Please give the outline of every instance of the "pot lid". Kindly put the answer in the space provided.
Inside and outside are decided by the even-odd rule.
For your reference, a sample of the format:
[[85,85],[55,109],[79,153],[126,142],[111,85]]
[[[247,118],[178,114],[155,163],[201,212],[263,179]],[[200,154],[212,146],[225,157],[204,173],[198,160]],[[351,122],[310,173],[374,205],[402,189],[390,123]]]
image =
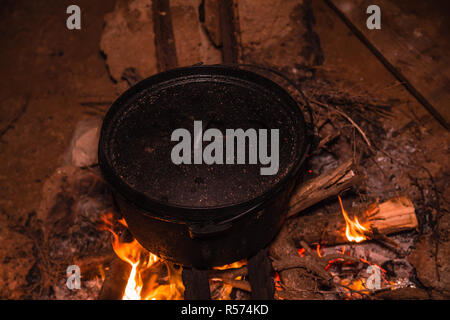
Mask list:
[[[122,195],[137,206],[149,211],[164,219],[187,220],[206,220],[223,219],[243,212],[263,203],[282,187],[283,183],[294,176],[303,161],[307,141],[304,117],[297,104],[286,91],[272,81],[253,72],[224,66],[197,66],[171,70],[145,79],[125,92],[112,106],[104,119],[99,146],[99,161],[105,179]],[[245,155],[238,164],[238,149]],[[210,164],[212,158],[215,163]]]

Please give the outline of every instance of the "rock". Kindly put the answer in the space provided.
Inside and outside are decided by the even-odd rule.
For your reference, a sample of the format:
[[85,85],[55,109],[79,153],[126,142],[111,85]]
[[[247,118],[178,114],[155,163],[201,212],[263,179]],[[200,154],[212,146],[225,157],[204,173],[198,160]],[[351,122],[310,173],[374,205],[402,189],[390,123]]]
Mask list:
[[439,241],[437,259],[435,256],[436,248],[435,241],[430,234],[421,236],[415,248],[408,258],[409,262],[413,265],[416,270],[418,280],[427,288],[432,289],[432,298],[441,299],[448,299],[450,296],[450,263],[448,259],[450,252],[450,242],[448,241],[436,240]]
[[105,16],[105,27],[101,37],[100,46],[101,51],[105,54],[109,72],[112,78],[118,82],[122,82],[122,74],[128,68],[135,68],[141,76],[145,78],[157,73],[157,62],[155,48],[152,12],[152,0],[135,0],[129,1],[123,0],[119,0],[116,4],[114,11]]
[[430,234],[421,237],[415,248],[408,258],[408,261],[415,267],[418,278],[423,285],[430,288],[438,285],[438,278],[436,270],[436,266],[434,257],[433,253],[434,249]]
[[102,122],[102,118],[94,117],[84,119],[77,123],[70,145],[65,157],[67,163],[77,167],[86,167],[94,165],[98,162],[98,150],[99,136]]

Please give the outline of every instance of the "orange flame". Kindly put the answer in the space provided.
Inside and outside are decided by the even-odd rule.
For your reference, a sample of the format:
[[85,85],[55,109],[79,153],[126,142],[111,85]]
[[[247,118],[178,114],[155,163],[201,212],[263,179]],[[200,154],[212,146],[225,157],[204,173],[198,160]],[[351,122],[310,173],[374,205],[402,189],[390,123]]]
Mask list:
[[349,217],[348,214],[344,208],[340,196],[338,196],[342,212],[343,215],[346,222],[346,235],[347,239],[351,242],[356,242],[358,243],[362,241],[367,240],[366,232],[368,232],[367,228],[360,224],[357,217],[355,217],[353,222]]
[[233,262],[233,263],[221,266],[213,267],[213,269],[218,270],[224,270],[232,268],[239,268],[243,266],[247,265],[247,262],[245,258],[244,260]]
[[[213,267],[213,269],[218,270],[224,270],[234,268],[240,268],[248,264],[246,259],[243,260],[234,262],[233,263],[221,266]],[[233,286],[232,286],[228,284],[222,283],[222,287],[221,294],[219,300],[231,300],[231,296],[230,296],[233,289]],[[241,280],[243,276],[238,276],[233,279],[235,280]],[[212,278],[213,281],[218,279],[216,279]]]
[[[162,260],[142,247],[136,239],[131,242],[121,242],[118,235],[113,229],[112,214],[108,213],[102,217],[103,224],[100,228],[111,232],[113,236],[112,244],[114,251],[119,258],[132,266],[122,300],[174,300],[183,298],[184,288],[181,277],[182,268],[176,269],[170,264],[166,263],[168,275],[168,284],[159,284],[159,279],[155,279],[155,274],[147,281],[144,280],[147,273],[152,273],[156,268],[157,262]],[[128,226],[123,218],[117,221],[124,226]]]
[[322,258],[322,255],[320,251],[320,244],[317,244],[316,249],[318,257]]

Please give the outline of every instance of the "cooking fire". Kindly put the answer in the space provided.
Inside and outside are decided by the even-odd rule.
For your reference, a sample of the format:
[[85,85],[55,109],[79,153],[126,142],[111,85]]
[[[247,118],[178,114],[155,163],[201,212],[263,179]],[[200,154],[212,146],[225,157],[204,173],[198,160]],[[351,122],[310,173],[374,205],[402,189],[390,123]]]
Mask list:
[[[324,247],[317,243],[314,251],[304,240],[300,241],[302,248],[297,250],[298,257],[287,266],[280,261],[274,261],[273,279],[276,290],[275,296],[281,299],[287,299],[285,286],[281,281],[278,273],[290,269],[303,267],[324,277],[328,280],[332,279],[338,295],[345,299],[361,299],[368,296],[372,293],[398,289],[412,285],[407,279],[395,279],[387,275],[387,271],[378,265],[367,260],[371,256],[357,257],[352,243],[359,243],[380,235],[375,223],[370,221],[368,217],[373,221],[377,221],[374,212],[380,217],[387,214],[391,215],[390,219],[396,219],[400,215],[408,214],[411,221],[410,225],[390,225],[396,228],[417,228],[417,222],[411,202],[406,198],[395,198],[383,204],[380,211],[379,204],[372,204],[361,216],[369,221],[364,226],[359,222],[358,217],[350,218],[342,203],[342,198],[338,196],[342,217],[340,224],[345,224],[345,233],[340,227],[340,235],[346,244]],[[114,229],[114,225],[118,225],[125,233],[128,226],[123,218],[115,221],[111,212],[102,216],[102,223],[98,228],[110,231],[112,235],[112,246],[117,257],[128,264],[129,270],[128,277],[124,288],[116,288],[123,291],[121,300],[174,300],[183,299],[184,287],[182,276],[182,267],[159,258],[142,247],[135,238],[128,242],[121,241],[119,236]],[[248,276],[247,261],[241,261],[215,268],[209,272],[210,278],[210,288],[215,291],[215,298],[228,300],[233,290],[251,291],[251,287],[246,279]],[[397,244],[392,240],[389,245]],[[386,241],[385,236],[379,239]],[[375,236],[372,230],[377,230]]]
[[[174,300],[164,315],[217,317],[226,314],[280,316],[273,305],[289,306],[288,300],[406,300],[444,300],[450,298],[449,132],[450,114],[448,42],[442,32],[447,24],[448,1],[410,1],[290,0],[80,0],[70,6],[63,1],[36,1],[3,1],[0,10],[1,59],[0,118],[0,299],[39,300],[149,300],[135,305],[167,305],[159,300]],[[296,312],[304,311],[296,302]]]

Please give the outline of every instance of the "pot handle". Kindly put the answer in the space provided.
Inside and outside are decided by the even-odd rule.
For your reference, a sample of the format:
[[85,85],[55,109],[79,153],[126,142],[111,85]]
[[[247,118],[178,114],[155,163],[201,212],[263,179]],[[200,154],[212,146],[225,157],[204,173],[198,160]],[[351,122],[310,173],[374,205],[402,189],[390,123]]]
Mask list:
[[191,239],[198,239],[210,237],[224,232],[228,230],[232,227],[231,223],[214,224],[210,223],[208,224],[198,223],[190,223],[192,224],[187,224],[189,235]]

